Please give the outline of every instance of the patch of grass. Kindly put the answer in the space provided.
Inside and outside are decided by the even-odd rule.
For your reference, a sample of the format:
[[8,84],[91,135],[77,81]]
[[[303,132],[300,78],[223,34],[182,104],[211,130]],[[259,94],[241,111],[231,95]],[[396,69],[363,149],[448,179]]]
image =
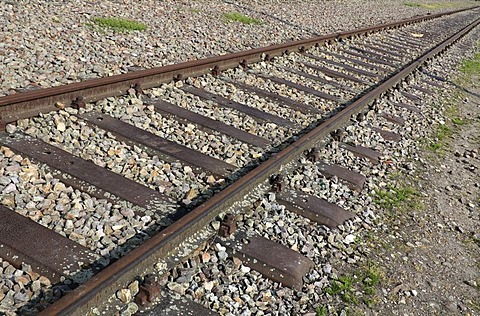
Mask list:
[[331,285],[324,290],[327,294],[334,296],[338,294],[345,303],[350,304],[357,304],[358,300],[355,295],[353,291],[353,285],[354,279],[350,276],[340,276],[337,281],[333,281]]
[[405,6],[414,7],[421,7],[422,5],[417,3],[405,2],[404,4]]
[[428,144],[428,148],[433,151],[437,151],[442,148],[444,147],[445,139],[448,137],[452,136],[453,132],[447,125],[443,124],[438,126],[433,136],[435,140],[435,141]]
[[379,284],[383,277],[382,271],[374,264],[370,262],[364,270],[362,274],[363,279],[362,280],[362,285],[364,294],[368,296],[364,300],[365,304],[370,307],[374,304],[374,300],[371,296],[375,295],[375,287]]
[[200,9],[190,8],[188,11],[193,13],[197,13],[204,12]]
[[441,149],[444,146],[441,143],[437,142],[431,142],[428,146],[429,149],[433,151],[437,151]]
[[460,68],[462,72],[466,75],[472,76],[473,75],[480,75],[480,53],[477,53],[474,57],[474,58],[469,60],[465,60],[462,64],[461,68]]
[[456,117],[455,117],[453,118],[452,119],[452,123],[454,123],[456,125],[464,125],[468,123],[464,120],[460,118]]
[[390,185],[386,190],[376,190],[374,199],[374,203],[383,207],[390,210],[398,206],[403,202],[408,200],[413,196],[417,194],[416,190],[412,186],[398,187],[394,187]]
[[263,24],[263,22],[257,19],[249,17],[237,12],[228,12],[230,13],[225,13],[223,16],[225,20],[232,22],[238,22],[249,25],[252,24],[258,25]]
[[[458,114],[458,108],[455,106],[449,106],[444,110],[443,114],[447,117],[449,118],[453,118],[457,116]],[[446,100],[451,104],[456,104],[461,97],[462,96],[455,96],[448,99]]]
[[327,314],[327,308],[325,306],[321,305],[322,306],[318,306],[316,310],[316,316],[326,316]]
[[[355,306],[359,306],[363,302],[367,307],[371,308],[379,299],[376,293],[378,286],[384,278],[384,274],[377,265],[371,262],[367,262],[365,265],[355,270],[351,276],[347,275],[339,276],[337,280],[332,281],[329,287],[325,288],[324,292],[332,296],[337,296],[346,304],[349,311],[351,306],[355,311]],[[323,306],[319,306],[317,309],[317,315],[326,315],[327,309]]]
[[96,17],[92,19],[94,23],[98,26],[106,28],[110,28],[119,31],[136,31],[134,30],[142,31],[146,29],[146,25],[142,23],[137,21],[120,18],[111,17],[105,18]]
[[451,129],[447,126],[443,124],[438,126],[435,136],[437,139],[441,141],[447,139],[445,138],[450,137],[453,133]]

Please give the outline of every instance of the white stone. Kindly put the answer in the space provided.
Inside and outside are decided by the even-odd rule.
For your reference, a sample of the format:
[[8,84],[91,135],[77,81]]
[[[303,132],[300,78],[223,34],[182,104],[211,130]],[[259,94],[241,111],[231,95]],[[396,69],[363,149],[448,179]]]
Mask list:
[[350,234],[346,236],[344,240],[344,243],[347,244],[353,243],[355,240],[355,236],[351,234]]

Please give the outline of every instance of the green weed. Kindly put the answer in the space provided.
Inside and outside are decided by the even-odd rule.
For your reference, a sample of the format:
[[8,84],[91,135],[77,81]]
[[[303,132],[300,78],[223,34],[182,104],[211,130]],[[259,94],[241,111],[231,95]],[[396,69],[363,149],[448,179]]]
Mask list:
[[228,21],[233,22],[239,22],[245,24],[254,24],[258,25],[263,24],[263,22],[257,19],[249,17],[237,12],[228,12],[230,13],[226,13],[222,16]]
[[383,207],[390,210],[398,206],[403,202],[407,200],[414,195],[418,194],[415,189],[409,186],[398,188],[392,186],[388,186],[386,190],[376,190],[374,199],[374,203]]
[[452,117],[452,122],[456,125],[464,125],[468,123],[464,120],[460,118],[456,117],[454,117],[453,119]]
[[447,125],[443,124],[438,126],[434,134],[433,135],[433,139],[434,137],[435,141],[428,144],[428,148],[433,151],[437,151],[442,148],[444,147],[445,139],[448,137],[452,136],[453,132]]
[[333,296],[336,295],[340,295],[341,299],[346,303],[353,304],[357,304],[358,301],[353,292],[353,278],[349,276],[340,276],[337,281],[333,281],[329,287],[325,289],[325,293]]
[[433,142],[428,145],[428,148],[433,151],[437,151],[443,147],[444,146],[440,143],[436,142]]
[[449,137],[453,134],[452,130],[447,126],[445,125],[439,125],[436,132],[435,137],[439,140],[443,140]]
[[362,277],[362,281],[363,293],[367,296],[363,300],[366,305],[370,307],[373,305],[375,301],[372,296],[375,294],[375,288],[381,281],[383,277],[383,273],[376,265],[372,263],[368,263],[366,268],[361,273]]
[[[337,296],[345,303],[349,305],[357,305],[362,301],[366,306],[371,307],[378,301],[378,297],[375,295],[377,286],[382,280],[384,276],[383,272],[374,264],[369,261],[366,265],[356,270],[352,276],[347,275],[339,276],[337,280],[332,281],[331,285],[323,290],[324,292],[332,296]],[[317,315],[324,315],[327,311],[324,306],[319,306],[317,309]]]
[[323,306],[318,306],[316,310],[316,316],[326,316],[327,314],[327,309],[326,307],[322,305]]
[[480,75],[480,53],[477,53],[473,59],[467,60],[466,60],[462,63],[461,70],[464,74],[472,76],[473,75]]
[[106,18],[94,17],[93,22],[97,25],[101,27],[110,28],[119,31],[133,31],[135,30],[142,31],[146,29],[146,25],[140,22],[132,20],[129,20],[121,18],[117,18],[113,17]]

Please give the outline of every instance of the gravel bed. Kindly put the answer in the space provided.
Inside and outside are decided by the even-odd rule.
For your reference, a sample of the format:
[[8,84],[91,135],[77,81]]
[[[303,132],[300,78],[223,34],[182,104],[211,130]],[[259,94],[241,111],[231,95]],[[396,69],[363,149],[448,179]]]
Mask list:
[[[357,192],[353,191],[334,177],[327,179],[321,172],[318,164],[313,163],[305,158],[300,158],[300,166],[286,177],[285,182],[290,188],[310,194],[326,200],[332,203],[336,203],[347,210],[354,209],[355,205],[354,197],[358,196]],[[322,159],[327,157],[321,157]]]
[[[234,69],[229,69],[222,73],[222,77],[219,79],[210,75],[203,76],[198,78],[188,78],[189,82],[195,86],[242,104],[259,109],[264,112],[281,117],[294,122],[302,126],[308,126],[310,121],[316,119],[320,119],[322,115],[308,115],[292,109],[286,106],[262,98],[253,93],[249,93],[241,89],[237,89],[234,85],[222,80],[222,78],[226,78],[233,80],[240,76],[245,76],[245,72],[240,68],[236,68]],[[299,131],[295,129],[291,129],[292,134]]]
[[[372,202],[375,190],[387,188],[389,181],[386,175],[398,172],[410,173],[415,169],[410,163],[415,160],[425,163],[419,156],[415,139],[426,137],[435,126],[445,124],[444,118],[441,114],[442,109],[435,104],[435,98],[441,99],[441,95],[422,101],[422,111],[425,117],[412,121],[410,126],[403,126],[404,138],[398,143],[387,142],[377,138],[371,140],[364,121],[352,123],[352,128],[347,130],[346,139],[374,147],[379,145],[396,157],[392,164],[382,164],[375,166],[364,164],[367,181],[366,189],[361,193],[351,192],[346,186],[338,185],[335,178],[328,180],[323,177],[319,171],[315,171],[316,165],[305,160],[301,161],[301,167],[288,178],[293,181],[293,187],[299,189],[311,187],[313,194],[333,201],[354,212],[358,216],[333,230],[314,224],[308,220],[290,212],[275,202],[275,194],[271,193],[259,201],[256,206],[237,217],[239,228],[276,241],[311,258],[315,263],[315,267],[304,279],[304,287],[300,293],[287,288],[279,287],[277,283],[265,279],[241,264],[241,261],[227,256],[223,247],[219,245],[212,245],[212,249],[195,260],[188,262],[177,273],[164,282],[171,291],[194,300],[224,315],[258,315],[309,314],[325,301],[329,302],[327,309],[337,315],[345,315],[348,310],[340,308],[336,312],[332,306],[345,306],[324,292],[324,289],[341,274],[339,262],[343,262],[348,265],[363,264],[367,261],[367,253],[358,250],[364,249],[361,239],[370,232],[383,229],[383,224],[377,222],[377,217],[382,210]],[[381,111],[393,109],[387,100],[376,104],[377,110]],[[421,82],[422,75],[417,73],[411,82],[425,87]],[[344,157],[340,160],[348,166],[360,163],[350,161],[350,157]],[[442,68],[443,61],[435,61],[429,69]],[[379,123],[373,115],[367,115],[368,123]],[[333,158],[335,153],[324,151],[324,158]],[[405,111],[406,119],[414,119],[416,115]],[[410,296],[405,293],[401,297],[404,302]],[[449,57],[448,64],[452,63],[455,58]],[[301,179],[297,181],[293,180],[299,174]]]
[[[475,20],[477,16],[477,14],[470,12],[462,12],[454,16],[463,16],[462,24],[453,22],[452,16],[447,16],[439,18],[434,20],[436,22],[430,23],[433,21],[428,21],[421,23],[412,25],[407,28],[401,30],[398,32],[402,35],[398,38],[400,41],[406,37],[409,37],[414,40],[431,43],[431,46],[440,39],[445,39],[452,33],[459,30]],[[449,32],[440,32],[437,30],[449,30]]]
[[[4,94],[12,93],[12,89],[30,86],[49,86],[128,71],[129,66],[148,67],[230,51],[292,37],[310,35],[313,29],[317,32],[370,24],[374,21],[385,22],[420,13],[425,9],[407,7],[391,1],[352,3],[339,5],[337,1],[326,1],[325,6],[311,3],[288,2],[282,5],[246,0],[235,4],[211,2],[178,3],[171,1],[156,3],[151,10],[145,10],[143,3],[123,11],[124,3],[103,2],[89,3],[74,1],[60,3],[43,1],[6,3],[0,14],[1,39],[0,44],[0,64],[1,84]],[[270,239],[283,229],[281,223],[292,223],[293,244],[286,239],[281,242],[296,245],[297,250],[307,255],[319,253],[325,256],[325,261],[318,259],[318,266],[307,276],[304,291],[295,292],[263,278],[240,263],[225,256],[223,248],[216,246],[203,260],[208,269],[199,273],[185,286],[178,279],[168,287],[177,293],[178,285],[199,301],[225,314],[238,314],[239,308],[243,315],[275,313],[305,312],[312,311],[326,296],[321,292],[337,275],[336,267],[329,264],[329,258],[338,258],[351,264],[366,259],[357,253],[352,244],[375,219],[378,210],[370,207],[371,198],[365,194],[365,200],[356,206],[358,217],[333,231],[314,225],[277,205],[273,195],[264,198],[253,212],[256,219],[266,221],[263,225],[253,228]],[[6,178],[0,191],[8,196],[13,193],[13,198],[2,198],[2,204],[22,210],[39,195],[37,205],[32,205],[33,216],[51,196],[54,201],[47,207],[59,221],[58,227],[67,226],[67,215],[56,209],[58,204],[70,212],[79,203],[83,209],[97,213],[97,204],[111,221],[129,221],[134,218],[142,229],[155,221],[149,216],[148,222],[122,213],[127,208],[99,200],[65,186],[40,167],[2,147],[0,151],[1,179]],[[92,12],[101,15],[110,15],[114,12],[122,12],[129,18],[146,18],[149,28],[147,32],[118,33],[113,31],[101,31],[86,25],[92,16]],[[212,19],[212,12],[219,13],[233,8],[266,21],[266,25],[249,26]],[[8,282],[8,286],[2,285],[3,298],[0,302],[1,308],[12,314],[10,288],[21,289],[13,295],[14,303],[23,301],[26,291]],[[462,54],[454,48],[452,53],[440,60],[432,62],[431,72],[442,73],[447,65],[456,63]],[[439,108],[427,107],[425,122],[437,126],[445,123]],[[342,11],[357,12],[360,19],[350,22],[350,15],[332,14],[330,19],[322,13],[325,7],[333,8],[330,12]],[[3,277],[13,274],[28,275],[28,266],[15,271],[2,260]],[[405,143],[399,150],[410,154],[408,160],[420,160],[415,147]],[[367,187],[370,193],[386,184],[369,178]],[[29,284],[32,294],[35,281],[31,276],[20,281]],[[209,265],[213,260],[225,261],[222,272],[218,265]],[[324,180],[323,176],[310,178],[311,186]],[[427,135],[426,128],[415,132],[417,138]],[[313,246],[309,236],[315,236],[318,240]],[[108,245],[99,246],[98,241],[95,249],[108,249]],[[188,22],[180,27],[176,27],[179,22]],[[192,36],[184,36],[193,33],[197,34],[191,42]],[[250,9],[241,8],[247,2]],[[155,32],[163,36],[157,40]],[[278,218],[273,224],[269,218]],[[397,165],[402,163],[403,155]]]
[[[195,124],[185,123],[177,120],[173,117],[162,116],[161,114],[155,111],[153,105],[147,105],[140,99],[130,97],[110,98],[99,101],[93,108],[98,111],[105,113],[161,137],[185,146],[238,167],[242,167],[252,160],[261,157],[262,149],[243,143],[240,141],[217,132],[207,132],[203,130]],[[157,96],[162,96],[164,92],[162,88],[157,88],[147,93],[151,94],[155,100]],[[206,178],[209,184],[219,183],[224,179],[216,179],[209,174]]]
[[[302,61],[308,61],[309,58],[297,53],[293,53],[284,57],[276,58],[275,60],[275,64],[267,63],[261,63],[252,65],[253,72],[282,78],[295,83],[309,87],[321,92],[324,92],[333,96],[340,98],[340,103],[348,100],[353,96],[350,92],[345,93],[344,91],[329,87],[322,83],[293,73],[281,68],[282,67],[286,67],[299,70],[308,73],[308,67],[302,65]],[[316,105],[316,107],[324,111],[328,111],[336,106],[336,102],[334,101],[324,99],[315,96],[311,96],[306,92],[299,92],[299,95],[287,92],[288,90],[283,92],[297,96],[297,101],[304,102],[308,104]],[[277,90],[283,91],[281,84],[273,83],[274,86],[277,86]],[[302,94],[308,95],[309,98],[300,95]],[[314,64],[314,62],[310,60],[310,63]]]
[[[126,205],[114,204],[104,199],[98,199],[64,184],[53,176],[50,172],[41,166],[34,164],[28,159],[14,153],[7,147],[1,147],[0,154],[0,180],[1,204],[34,221],[80,244],[89,248],[102,256],[116,258],[125,253],[126,249],[148,237],[144,230],[154,230],[159,226],[165,226],[160,217],[151,211],[144,209],[145,215],[141,216],[135,214],[131,205],[124,203]],[[134,236],[129,245],[118,247]]]
[[[330,45],[323,47],[316,47],[312,48],[311,53],[314,55],[340,63],[357,68],[369,71],[380,75],[383,73],[387,74],[391,72],[393,67],[386,65],[381,64],[377,64],[373,61],[365,60],[365,62],[372,65],[380,68],[380,72],[375,69],[371,69],[340,57],[334,56],[328,53],[334,53],[343,57],[362,61],[362,58],[355,56],[351,56],[341,50],[342,46],[346,46],[349,44],[353,44],[357,42],[354,40],[348,42],[343,42],[342,45]],[[354,91],[361,91],[364,85],[362,84],[353,82],[348,80],[343,80],[352,85],[354,85]],[[314,64],[316,61],[306,60],[308,62]],[[377,42],[382,38],[378,37],[374,40]],[[325,67],[329,67],[331,66],[325,63]],[[414,57],[414,54],[409,55]]]
[[[303,72],[320,78],[327,81],[329,83],[318,82],[323,88],[328,90],[339,96],[344,100],[347,100],[355,96],[359,93],[365,89],[365,85],[341,78],[334,78],[329,76],[329,75],[311,68],[304,65],[303,62],[307,62],[313,64],[316,62],[305,55],[300,55],[298,59],[298,63],[296,65],[297,69]],[[313,53],[317,50],[313,49],[309,52]]]
[[[261,72],[270,73],[267,69],[278,70],[274,67],[266,63],[261,63],[252,65],[252,72],[246,73],[245,77],[239,78],[239,81],[280,95],[305,104],[310,105],[326,113],[328,113],[333,107],[334,102],[322,99],[314,95],[290,87],[285,85],[279,84],[264,78],[255,75],[255,73]],[[291,79],[296,78],[304,82],[305,79],[294,74],[280,75],[286,72],[274,71],[278,77],[286,77],[287,80],[296,81]]]
[[[357,256],[352,255],[353,249],[349,246],[353,241],[351,234],[352,221],[348,221],[337,230],[333,231],[324,226],[314,224],[307,219],[290,212],[275,202],[275,195],[271,194],[257,202],[258,206],[251,209],[239,217],[238,228],[250,234],[259,235],[280,243],[308,257],[314,261],[316,267],[304,278],[305,284],[301,292],[283,287],[279,284],[263,277],[257,272],[243,265],[240,260],[228,256],[224,247],[219,244],[211,244],[211,249],[198,257],[186,262],[162,282],[173,292],[191,299],[223,315],[294,315],[307,312],[312,309],[327,281],[327,277],[332,273],[332,267],[324,264],[331,255],[341,256],[355,263]],[[343,255],[342,250],[351,255]]]
[[[390,37],[386,36],[387,34],[394,37],[399,34],[392,31],[381,35],[378,39],[371,38],[367,38],[364,43],[369,45],[382,44],[386,46],[379,46],[379,48],[387,50],[392,50],[393,52],[402,53],[407,55],[414,56],[418,55],[422,51],[421,47],[402,46],[401,41],[397,42],[393,41]],[[398,46],[402,47],[401,52],[397,46]]]
[[[127,1],[92,2],[75,0],[65,2],[40,0],[3,1],[0,16],[0,71],[2,79],[0,83],[0,95],[14,93],[15,89],[53,86],[82,80],[127,72],[132,67],[138,66],[147,68],[282,42],[292,39],[297,39],[391,21],[427,13],[428,9],[407,6],[392,0],[352,2],[324,1],[320,4],[307,1],[290,1],[279,3],[246,0],[233,2],[223,1],[187,1],[181,2],[170,0],[160,2],[140,1],[134,7]],[[146,31],[119,32],[94,26],[93,17],[121,17],[146,23]],[[227,22],[222,15],[228,12],[238,12],[263,21],[261,25],[249,25]],[[437,11],[445,11],[475,3],[466,1]]]
[[193,300],[223,315],[263,315],[277,311],[281,313],[290,310],[282,302],[282,296],[286,291],[278,283],[274,284],[257,272],[244,265],[237,259],[229,258],[224,247],[219,244],[213,244],[211,248],[198,257],[189,260],[180,267],[174,270],[171,276],[161,281],[173,293]]
[[[347,70],[340,66],[334,65],[329,64],[322,61],[318,61],[308,57],[309,56],[301,56],[301,60],[315,66],[319,66],[338,72],[349,75],[353,77],[363,81],[362,83],[359,83],[346,79],[339,78],[341,83],[342,82],[353,90],[356,91],[361,91],[376,83],[376,79],[362,74],[357,73],[353,73]],[[352,41],[351,43],[347,42],[342,42],[339,47],[343,46],[347,46],[350,44],[355,44],[359,41]],[[359,65],[354,65],[354,67],[363,70],[369,70],[363,66]],[[330,75],[326,74],[327,78]],[[326,57],[327,60],[330,57]],[[337,80],[337,78],[334,79]]]
[[292,135],[291,134],[288,129],[269,122],[264,123],[254,119],[254,118],[234,109],[217,106],[215,102],[202,100],[198,97],[183,91],[175,87],[176,86],[167,85],[165,91],[162,95],[163,100],[197,113],[233,126],[239,129],[275,142],[276,143],[280,143]]
[[[151,156],[138,147],[128,145],[115,139],[111,134],[95,126],[90,126],[73,115],[77,111],[72,109],[66,111],[54,112],[37,117],[19,121],[17,129],[22,130],[27,134],[41,139],[64,150],[107,169],[131,179],[171,197],[176,200],[182,200],[189,203],[187,199],[192,200],[198,195],[208,190],[209,186],[207,174],[194,174],[190,166],[184,166],[179,163],[167,163],[161,160],[156,156]],[[213,184],[216,180],[210,180]]]
[[31,266],[23,264],[19,269],[16,268],[0,257],[0,270],[2,277],[0,280],[0,314],[8,316],[14,316],[19,312],[22,314],[32,314],[38,311],[33,306],[38,303],[42,304],[51,299],[56,295],[58,295],[58,291],[53,290],[50,280],[44,276],[40,275],[32,270]]
[[[242,265],[238,259],[229,257],[221,245],[215,245],[199,259],[190,261],[179,268],[179,272],[164,281],[167,287],[173,292],[191,299],[223,315],[261,315],[306,314],[316,309],[324,294],[324,289],[334,280],[338,278],[338,270],[330,262],[339,260],[352,265],[367,260],[357,251],[356,240],[367,232],[376,221],[376,216],[372,209],[372,195],[376,190],[387,186],[386,174],[397,169],[388,165],[373,166],[369,163],[342,153],[338,162],[348,165],[362,165],[362,173],[368,174],[365,190],[371,194],[354,192],[334,178],[326,179],[319,170],[317,165],[305,159],[300,160],[301,166],[286,179],[289,186],[327,200],[355,213],[357,217],[332,230],[322,225],[317,225],[309,220],[287,210],[284,206],[277,204],[273,192],[259,201],[256,206],[237,217],[239,229],[264,237],[282,244],[306,256],[314,261],[314,267],[304,279],[305,284],[301,292],[282,287],[277,283],[264,278],[257,273]],[[347,137],[354,138],[358,129],[366,130],[361,125],[347,130]],[[325,149],[323,158],[335,160],[336,153]],[[369,138],[362,134],[358,134],[362,144]],[[383,147],[389,144],[377,139],[369,141],[381,143]],[[409,142],[404,142],[402,146],[409,152]]]

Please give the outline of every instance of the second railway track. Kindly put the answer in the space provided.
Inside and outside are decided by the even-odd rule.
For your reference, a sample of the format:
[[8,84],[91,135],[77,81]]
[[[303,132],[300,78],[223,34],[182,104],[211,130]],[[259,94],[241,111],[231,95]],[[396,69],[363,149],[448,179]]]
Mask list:
[[[342,186],[346,196],[361,192],[366,180],[361,171],[341,164],[343,155],[365,158],[373,164],[386,163],[380,151],[384,142],[395,142],[403,138],[397,129],[406,123],[400,114],[420,112],[419,101],[443,85],[435,78],[421,79],[429,88],[415,84],[389,98],[389,105],[374,126],[368,119],[375,115],[376,100],[478,25],[478,8],[441,15],[430,15],[387,25],[170,66],[0,98],[0,113],[4,130],[0,135],[2,166],[8,172],[2,178],[0,257],[16,268],[31,266],[39,287],[57,283],[55,289],[34,300],[31,308],[42,308],[56,300],[42,312],[46,315],[63,314],[115,313],[113,306],[122,306],[134,300],[143,304],[156,300],[159,277],[209,240],[217,230],[221,236],[235,235],[236,245],[230,239],[214,242],[220,250],[232,253],[266,276],[295,289],[302,289],[302,280],[315,261],[289,249],[288,232],[278,244],[264,237],[251,235],[248,227],[256,223],[243,218],[237,233],[236,220],[268,191],[276,193],[276,203],[311,220],[313,225],[335,228],[356,215],[347,209],[348,201],[341,205],[331,204],[333,192],[307,184],[308,174],[324,174],[327,188]],[[352,135],[379,139],[377,148],[367,148],[357,144]],[[352,117],[366,122],[363,131],[342,129]],[[321,150],[322,144],[338,152],[327,160]],[[141,284],[140,289],[123,291],[135,280]],[[29,231],[38,238],[33,241],[23,231]],[[275,263],[268,259],[275,254],[279,255]],[[122,296],[136,292],[138,298]],[[291,261],[298,263],[296,268],[288,267]],[[116,296],[121,301],[106,303]]]

